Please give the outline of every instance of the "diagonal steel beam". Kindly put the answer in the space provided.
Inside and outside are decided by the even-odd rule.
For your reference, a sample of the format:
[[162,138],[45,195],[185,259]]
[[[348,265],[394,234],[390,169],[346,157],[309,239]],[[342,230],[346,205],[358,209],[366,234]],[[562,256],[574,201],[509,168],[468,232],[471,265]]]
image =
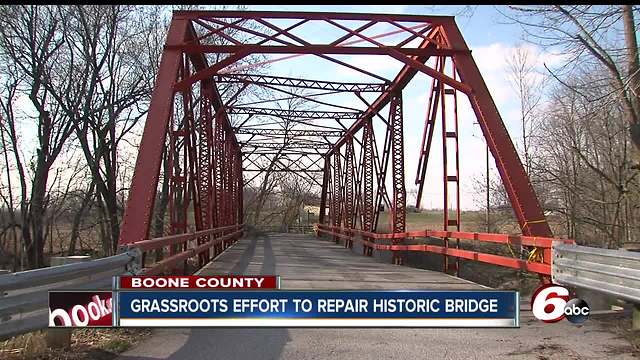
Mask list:
[[[331,150],[326,155],[331,155],[345,143],[348,136],[353,135],[364,125],[366,121],[377,113],[378,113],[390,102],[393,97],[392,94],[400,91],[411,81],[418,71],[417,69],[406,64],[397,75],[389,88],[387,92],[381,94],[354,124],[352,124],[343,137],[339,139]],[[428,35],[428,39],[436,38],[441,32],[441,27],[435,27]],[[425,40],[420,43],[420,48],[428,48],[436,46],[431,41]],[[419,57],[415,60],[423,63],[427,61],[429,57]]]

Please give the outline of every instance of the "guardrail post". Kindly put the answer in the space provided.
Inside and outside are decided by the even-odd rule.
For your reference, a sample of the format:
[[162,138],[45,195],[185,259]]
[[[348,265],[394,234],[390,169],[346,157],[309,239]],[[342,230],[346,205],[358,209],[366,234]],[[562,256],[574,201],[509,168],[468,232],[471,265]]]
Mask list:
[[[0,323],[3,322],[9,321],[11,317],[7,314],[0,317]],[[0,300],[8,294],[2,289],[1,291],[0,289]],[[0,275],[5,275],[10,273],[10,271],[8,270],[0,270]]]
[[[632,330],[640,330],[640,303],[634,303],[632,313]],[[623,244],[623,248],[628,251],[636,252],[640,252],[640,243],[636,242],[631,242]]]
[[143,267],[143,257],[142,259],[143,252],[138,248],[131,248],[127,247],[122,247],[121,250],[122,252],[126,252],[133,257],[133,261],[126,265],[126,272],[133,274],[138,274],[142,271]]
[[[48,347],[53,348],[69,348],[71,345],[72,328],[52,328],[46,330],[46,342]],[[82,262],[86,262],[92,259],[88,256],[69,256],[67,257],[52,257],[51,259],[50,266],[56,266]]]
[[49,348],[68,348],[71,346],[71,342],[72,328],[60,328],[51,328],[46,330],[46,343]]

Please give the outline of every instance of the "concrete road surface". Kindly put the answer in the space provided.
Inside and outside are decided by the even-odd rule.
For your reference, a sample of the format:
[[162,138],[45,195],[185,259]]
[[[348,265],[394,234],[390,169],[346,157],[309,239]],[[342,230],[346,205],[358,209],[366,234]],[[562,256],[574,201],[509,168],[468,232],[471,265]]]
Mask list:
[[[575,359],[634,358],[632,346],[624,339],[605,329],[599,321],[589,320],[582,326],[576,326],[566,321],[554,324],[547,324],[532,318],[528,303],[522,303],[521,328],[517,329],[261,329],[226,329],[204,328],[180,329],[157,329],[151,338],[121,355],[120,360],[147,359],[186,359],[190,360],[211,359],[400,359]],[[269,236],[242,239],[202,270],[201,275],[228,274],[281,274],[283,289],[481,289],[480,285],[437,272],[392,265],[379,259],[363,256],[327,241],[304,235],[288,234],[273,234]]]

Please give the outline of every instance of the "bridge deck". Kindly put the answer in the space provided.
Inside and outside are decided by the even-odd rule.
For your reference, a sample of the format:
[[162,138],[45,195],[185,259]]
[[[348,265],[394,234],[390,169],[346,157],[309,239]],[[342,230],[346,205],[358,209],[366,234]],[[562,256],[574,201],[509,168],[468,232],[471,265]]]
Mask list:
[[267,236],[241,240],[200,271],[199,275],[234,274],[275,274],[281,276],[281,285],[283,289],[481,289],[480,285],[442,273],[394,265],[372,257],[359,256],[341,246],[328,241],[301,234],[272,234]]
[[[548,324],[535,320],[525,308],[529,306],[523,298],[520,329],[383,329],[226,328],[156,329],[152,337],[122,355],[119,360],[186,359],[194,360],[205,359],[367,359],[472,359],[503,358],[507,359],[630,358],[632,350],[628,342],[606,329],[595,320],[588,320],[583,326],[577,327],[566,321],[554,324]],[[289,289],[479,289],[480,285],[440,273],[389,264],[375,258],[365,257],[327,241],[304,235],[274,234],[269,236],[242,239],[202,270],[201,275],[224,274],[277,274],[282,276],[282,288]]]

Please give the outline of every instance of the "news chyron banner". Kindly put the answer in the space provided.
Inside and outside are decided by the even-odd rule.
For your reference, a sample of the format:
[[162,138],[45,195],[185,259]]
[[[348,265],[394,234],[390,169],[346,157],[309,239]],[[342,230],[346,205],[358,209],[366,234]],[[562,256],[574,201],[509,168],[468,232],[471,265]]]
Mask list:
[[377,290],[373,291],[281,290],[279,276],[169,276],[165,277],[123,276],[115,279],[112,292],[50,292],[50,326],[174,327],[408,327],[519,327],[519,293],[515,291],[483,291]]

